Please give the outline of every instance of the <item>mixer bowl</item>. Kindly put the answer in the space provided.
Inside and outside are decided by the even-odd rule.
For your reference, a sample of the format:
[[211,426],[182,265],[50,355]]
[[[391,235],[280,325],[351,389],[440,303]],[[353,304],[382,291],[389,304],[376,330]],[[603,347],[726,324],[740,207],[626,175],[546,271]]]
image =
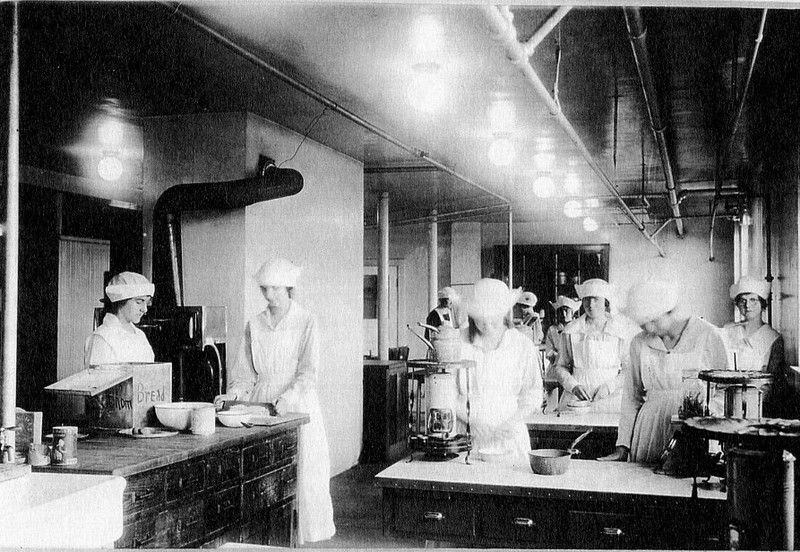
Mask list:
[[192,411],[198,408],[207,407],[214,407],[213,403],[201,402],[176,402],[157,404],[154,407],[157,419],[160,423],[169,428],[180,431],[186,431],[191,429],[191,423]]
[[559,475],[563,474],[567,471],[572,453],[571,451],[560,449],[535,449],[528,452],[529,463],[533,472],[542,475]]

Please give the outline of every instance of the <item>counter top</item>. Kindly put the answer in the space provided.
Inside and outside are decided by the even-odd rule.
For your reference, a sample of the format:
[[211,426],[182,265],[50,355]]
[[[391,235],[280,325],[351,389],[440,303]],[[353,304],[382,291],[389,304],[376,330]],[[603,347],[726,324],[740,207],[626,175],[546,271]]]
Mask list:
[[216,450],[220,450],[296,428],[310,420],[307,414],[287,414],[279,421],[268,426],[255,426],[251,428],[229,428],[217,425],[215,433],[205,436],[182,432],[175,436],[159,438],[132,438],[113,431],[105,432],[78,442],[77,447],[78,464],[69,466],[43,466],[33,467],[34,472],[90,474],[115,475],[125,477],[190,459]]
[[599,412],[574,414],[568,411],[560,414],[552,413],[544,414],[538,413],[526,420],[527,425],[529,430],[559,431],[584,431],[591,428],[598,433],[616,433],[619,423],[620,413],[616,412],[611,413]]
[[[511,466],[495,463],[486,463],[472,455],[471,464],[465,464],[463,453],[459,458],[443,462],[435,462],[416,459],[410,462],[404,460],[394,464],[376,475],[376,484],[381,487],[491,494],[510,496],[540,496],[569,498],[575,495],[589,493],[619,500],[625,497],[655,497],[669,501],[690,500],[692,493],[692,478],[680,478],[655,474],[651,466],[625,462],[600,462],[592,460],[571,460],[568,471],[564,474],[556,476],[537,475],[532,472],[529,466]],[[702,500],[725,500],[727,495],[716,490],[698,489],[698,498]]]

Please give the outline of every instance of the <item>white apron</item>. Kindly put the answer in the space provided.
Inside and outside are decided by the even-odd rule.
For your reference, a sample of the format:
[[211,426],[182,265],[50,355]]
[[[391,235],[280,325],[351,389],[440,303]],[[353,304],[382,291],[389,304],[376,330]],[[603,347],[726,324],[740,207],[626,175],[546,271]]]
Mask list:
[[699,393],[700,398],[705,398],[705,385],[698,377],[700,356],[693,351],[682,353],[671,351],[665,355],[658,355],[650,348],[645,346],[642,351],[641,366],[641,377],[643,386],[646,391],[646,398],[636,418],[630,449],[630,458],[631,462],[652,463],[658,462],[673,433],[671,417],[677,415],[686,395]]
[[[298,544],[329,539],[335,534],[332,505],[329,487],[330,477],[330,464],[328,444],[317,393],[312,386],[297,395],[297,400],[286,406],[289,411],[309,414],[310,423],[299,426],[297,478],[297,508],[299,515]],[[260,368],[256,382],[249,400],[257,402],[276,402],[293,381],[298,363],[296,340],[276,338],[276,332],[254,331],[251,325],[251,348],[253,364]]]
[[[618,342],[614,340],[599,340],[585,334],[564,334],[566,338],[571,340],[573,356],[573,376],[592,397],[601,385],[612,382],[620,372],[620,360],[618,356]],[[602,399],[592,401],[591,410],[597,412],[619,412],[621,405],[621,389],[616,389],[612,394]],[[577,398],[570,392],[565,391],[559,403],[559,410],[568,411],[568,403]]]

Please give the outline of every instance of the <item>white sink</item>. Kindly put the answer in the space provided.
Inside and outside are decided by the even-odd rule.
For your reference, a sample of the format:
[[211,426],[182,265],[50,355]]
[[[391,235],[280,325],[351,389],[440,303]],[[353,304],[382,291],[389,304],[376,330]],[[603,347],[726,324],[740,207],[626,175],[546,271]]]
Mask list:
[[113,547],[113,543],[122,535],[123,517],[123,492],[126,482],[124,478],[116,476],[72,474],[33,473],[0,483],[0,548],[22,547],[35,548],[88,548]]

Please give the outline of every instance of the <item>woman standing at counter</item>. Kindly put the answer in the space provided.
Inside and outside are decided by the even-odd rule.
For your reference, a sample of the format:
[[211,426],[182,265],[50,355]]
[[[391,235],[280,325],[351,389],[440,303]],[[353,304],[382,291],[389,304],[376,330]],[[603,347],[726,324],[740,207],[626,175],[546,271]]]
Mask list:
[[237,358],[232,367],[227,393],[216,397],[214,403],[219,404],[227,400],[243,400],[272,403],[278,414],[296,412],[309,414],[310,422],[299,429],[297,493],[299,519],[298,544],[329,539],[334,535],[333,511],[329,487],[330,475],[329,449],[316,390],[316,383],[319,364],[319,347],[315,318],[292,298],[301,268],[283,258],[262,265],[255,278],[267,303],[266,309],[248,321]]
[[782,416],[780,396],[786,387],[784,368],[784,350],[782,336],[763,320],[763,313],[766,308],[770,293],[770,283],[761,279],[745,276],[730,287],[730,296],[743,319],[739,322],[726,324],[723,331],[727,346],[733,356],[731,369],[747,371],[761,371],[774,374],[775,378],[772,389],[765,398],[765,414],[773,416]]
[[564,329],[557,362],[550,375],[559,382],[564,392],[558,408],[566,408],[572,400],[592,401],[591,407],[593,411],[610,412],[619,411],[623,378],[629,362],[629,335],[624,324],[609,313],[612,289],[609,283],[601,279],[591,279],[576,287],[585,312],[580,318],[569,323]]
[[[475,365],[470,370],[470,424],[476,450],[487,448],[511,450],[508,462],[520,465],[528,465],[527,453],[530,449],[530,441],[525,420],[541,407],[542,399],[541,361],[532,342],[512,326],[511,310],[519,296],[520,290],[510,290],[504,282],[486,277],[475,284],[472,299],[468,306],[468,326],[462,330],[463,343],[461,349],[461,359],[474,361]],[[461,433],[465,433],[466,403],[465,389],[459,388],[461,393],[457,413]]]
[[545,340],[545,358],[549,361],[548,370],[556,363],[560,346],[562,334],[567,324],[573,320],[574,313],[580,308],[580,303],[563,295],[558,295],[556,302],[550,302],[555,312],[555,323],[548,328],[547,334]]
[[630,350],[631,365],[625,384],[616,450],[612,454],[598,459],[602,461],[625,460],[629,455],[631,461],[643,463],[656,463],[672,436],[671,417],[677,414],[685,396],[703,394],[705,387],[698,378],[699,370],[725,370],[727,366],[727,353],[719,329],[699,318],[686,313],[679,306],[678,283],[651,280],[636,284],[630,289],[626,312],[644,331],[632,339]]
[[128,362],[154,362],[154,352],[144,333],[136,326],[147,311],[155,290],[154,286],[143,275],[132,272],[123,272],[112,277],[105,289],[104,305],[105,311],[102,323],[88,338],[84,347],[84,366]]

